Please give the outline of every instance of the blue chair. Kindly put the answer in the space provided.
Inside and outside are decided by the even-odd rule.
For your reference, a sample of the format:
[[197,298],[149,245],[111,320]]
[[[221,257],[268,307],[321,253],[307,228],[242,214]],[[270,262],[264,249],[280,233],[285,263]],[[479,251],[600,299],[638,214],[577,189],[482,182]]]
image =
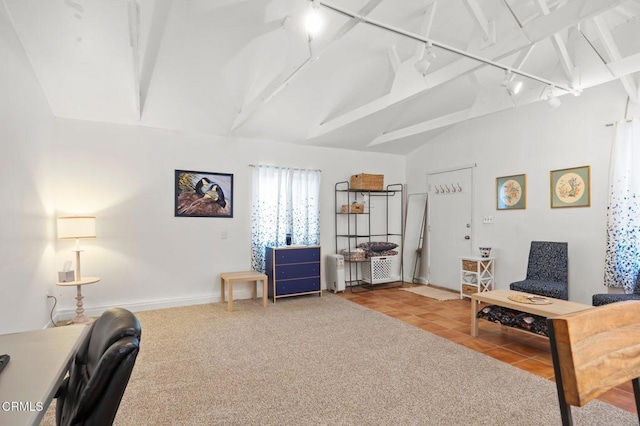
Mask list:
[[568,300],[568,243],[562,242],[532,241],[530,247],[526,279],[509,284],[511,290],[524,292],[557,299]]
[[622,301],[633,300],[640,300],[640,272],[636,279],[634,288],[633,293],[629,294],[624,294],[620,293],[616,294],[596,294],[592,296],[592,306],[599,306],[603,305]]

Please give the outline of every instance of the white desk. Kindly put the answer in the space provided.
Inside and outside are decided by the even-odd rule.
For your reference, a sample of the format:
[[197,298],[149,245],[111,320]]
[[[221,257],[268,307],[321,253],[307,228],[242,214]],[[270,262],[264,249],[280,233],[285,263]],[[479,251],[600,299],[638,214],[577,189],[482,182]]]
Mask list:
[[9,362],[0,374],[0,425],[39,425],[47,409],[69,368],[70,363],[90,328],[84,325],[72,325],[63,327],[0,335],[0,354],[9,354],[11,358]]

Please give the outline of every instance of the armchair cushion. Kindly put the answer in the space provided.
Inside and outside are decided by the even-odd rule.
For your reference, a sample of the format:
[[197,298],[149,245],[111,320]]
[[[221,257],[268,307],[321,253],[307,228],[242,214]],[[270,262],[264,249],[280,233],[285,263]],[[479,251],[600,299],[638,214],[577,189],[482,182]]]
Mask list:
[[550,281],[546,281],[525,279],[517,282],[511,283],[510,288],[511,290],[524,292],[557,299],[568,300],[568,289],[566,284]]
[[603,294],[596,294],[592,296],[592,306],[599,306],[617,302],[625,301],[630,300],[640,300],[640,294]]
[[592,306],[599,306],[612,303],[630,300],[640,300],[640,273],[638,273],[635,283],[634,291],[630,294],[614,293],[610,293],[596,294],[592,296]]

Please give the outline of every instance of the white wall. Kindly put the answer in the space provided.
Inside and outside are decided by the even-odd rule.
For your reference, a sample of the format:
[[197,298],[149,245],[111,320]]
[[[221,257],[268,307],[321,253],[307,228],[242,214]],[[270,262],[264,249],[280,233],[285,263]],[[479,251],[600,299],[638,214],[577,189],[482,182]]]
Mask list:
[[52,214],[51,183],[48,178],[48,152],[50,142],[52,115],[19,41],[13,31],[4,7],[0,6],[0,107],[0,200],[0,301],[0,334],[43,327],[47,324],[53,302],[46,299],[45,292],[55,279],[53,264],[54,253],[52,243],[53,230],[49,219]]
[[[55,216],[69,214],[93,214],[97,215],[98,239],[82,241],[82,276],[101,276],[101,282],[83,288],[85,309],[93,316],[109,306],[120,305],[136,310],[219,300],[219,272],[250,269],[250,229],[251,163],[322,169],[322,207],[321,242],[324,254],[334,253],[334,184],[360,172],[385,174],[388,182],[405,182],[405,160],[403,156],[290,145],[279,143],[180,133],[143,127],[116,125],[54,118],[18,39],[12,30],[4,8],[0,6],[0,176],[2,183],[0,193],[0,267],[0,334],[43,327],[48,324],[53,302],[44,295],[49,291],[58,297],[57,319],[72,318],[75,308],[75,289],[55,286],[56,275],[65,260],[73,260],[73,242],[56,240]],[[174,218],[174,169],[234,173],[234,218]],[[247,285],[235,294],[247,298],[250,293]]]
[[[56,169],[51,177],[55,188],[55,203],[57,214],[93,214],[97,217],[98,239],[83,241],[82,266],[84,276],[96,275],[102,278],[100,282],[84,288],[85,306],[89,313],[96,313],[110,305],[126,306],[136,310],[219,300],[219,272],[250,269],[251,227],[251,164],[268,164],[322,170],[321,244],[325,255],[335,251],[334,228],[334,184],[360,172],[384,174],[386,182],[405,182],[405,160],[403,156],[360,152],[191,134],[141,127],[97,123],[64,119],[55,119],[53,161]],[[234,218],[194,218],[174,217],[174,173],[175,169],[230,173],[234,175]],[[74,292],[66,288],[58,288],[61,316],[72,316]],[[72,258],[73,242],[57,241],[57,266]],[[249,284],[240,288],[239,297],[249,297]],[[227,238],[221,239],[222,232],[226,232]]]
[[[574,301],[591,304],[591,294],[606,292],[602,284],[605,248],[605,230],[609,157],[614,129],[605,125],[623,118],[626,96],[618,82],[587,90],[581,97],[563,96],[561,107],[552,109],[542,102],[463,123],[439,135],[435,140],[407,157],[407,175],[408,193],[426,192],[426,174],[431,171],[477,163],[474,173],[475,191],[473,229],[473,247],[488,245],[493,247],[496,257],[496,287],[506,289],[512,281],[524,279],[530,240],[567,241],[569,249],[569,298]],[[550,170],[591,165],[591,207],[550,209]],[[526,173],[527,185],[527,208],[523,210],[496,211],[496,177]],[[489,215],[494,216],[494,224],[482,224],[482,217]]]

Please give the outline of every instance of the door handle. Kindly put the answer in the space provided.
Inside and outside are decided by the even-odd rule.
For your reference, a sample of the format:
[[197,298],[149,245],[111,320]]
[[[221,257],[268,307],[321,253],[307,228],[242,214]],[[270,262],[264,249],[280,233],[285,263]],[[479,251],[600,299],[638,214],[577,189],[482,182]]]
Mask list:
[[470,238],[470,236],[469,235],[465,235],[464,239],[467,240],[471,239]]

